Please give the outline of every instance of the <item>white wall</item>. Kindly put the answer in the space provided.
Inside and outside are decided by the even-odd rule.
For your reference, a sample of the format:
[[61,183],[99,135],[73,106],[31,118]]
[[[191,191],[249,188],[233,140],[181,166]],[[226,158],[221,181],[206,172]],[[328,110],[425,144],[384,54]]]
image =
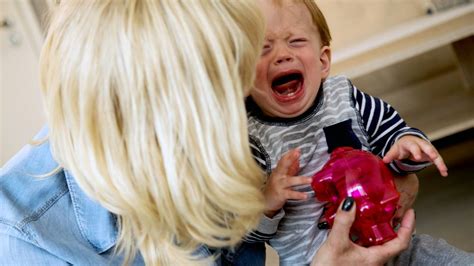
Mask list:
[[386,30],[399,24],[416,18],[425,15],[428,0],[315,0],[326,17],[333,39],[332,45],[333,51],[349,46],[354,43],[362,41],[366,38]]
[[28,1],[24,0],[0,0],[0,20],[8,19],[10,26],[0,28],[0,151],[0,165],[2,165],[24,145],[29,142],[34,135],[41,127],[45,121],[42,108],[38,77],[38,59],[42,38],[36,18]]

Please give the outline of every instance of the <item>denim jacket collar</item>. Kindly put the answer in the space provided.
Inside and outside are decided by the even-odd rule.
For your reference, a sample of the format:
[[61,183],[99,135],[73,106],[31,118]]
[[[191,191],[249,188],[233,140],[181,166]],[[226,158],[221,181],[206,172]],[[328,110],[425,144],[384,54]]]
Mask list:
[[118,231],[116,222],[117,220],[116,216],[111,213],[97,202],[88,197],[85,193],[79,186],[70,172],[64,169],[64,174],[68,185],[76,219],[82,235],[96,250],[97,252],[101,253],[108,250],[116,244]]
[[[90,243],[97,252],[101,253],[106,251],[115,245],[117,241],[118,230],[117,229],[116,216],[111,213],[98,203],[85,194],[85,192],[80,188],[72,174],[68,170],[64,169],[62,171],[66,180],[76,219],[79,228],[82,236]],[[38,165],[49,165],[54,162],[55,163],[49,147],[49,140],[44,144],[48,145],[48,154],[42,154],[41,158],[44,160],[50,160],[51,163],[38,163]],[[49,126],[44,126],[34,139],[39,140],[46,138],[49,132]],[[35,173],[39,171],[31,171]]]

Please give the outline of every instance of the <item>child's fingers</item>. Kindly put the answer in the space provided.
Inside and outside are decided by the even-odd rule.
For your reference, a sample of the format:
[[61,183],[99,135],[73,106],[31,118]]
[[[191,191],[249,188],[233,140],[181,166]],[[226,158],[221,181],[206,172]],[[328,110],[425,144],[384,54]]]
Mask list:
[[[294,171],[295,165],[299,160],[300,154],[300,150],[298,149],[293,149],[284,154],[280,160],[279,160],[277,165],[273,172],[273,173],[282,175],[291,174],[288,172],[290,172]],[[299,167],[299,162],[298,164],[298,169]]]
[[398,145],[393,145],[384,157],[383,159],[384,163],[389,163],[398,158],[399,153],[399,149]]
[[448,176],[448,169],[444,161],[440,154],[433,162],[438,169],[441,175],[445,177]]
[[291,177],[288,176],[283,180],[282,185],[284,188],[283,192],[286,199],[300,200],[304,200],[308,198],[308,196],[306,192],[302,192],[293,190],[292,187],[296,186],[303,185],[311,184],[312,180],[312,178],[301,176]]
[[289,167],[286,174],[290,176],[294,176],[298,174],[300,168],[299,161],[299,155],[298,158],[295,159]]
[[392,146],[392,147],[389,151],[384,157],[383,160],[385,163],[389,163],[393,161],[394,160],[401,160],[409,157],[410,155],[410,150],[408,150],[410,146],[411,145],[407,145],[408,147],[403,146],[405,145],[400,144],[396,144]]
[[442,176],[447,176],[448,174],[448,169],[442,157],[433,145],[425,141],[422,141],[424,142],[420,144],[421,148],[425,154],[429,157],[429,160],[433,162],[433,164],[437,167],[439,171]]
[[421,138],[419,144],[421,148],[423,153],[427,155],[430,161],[434,161],[439,155],[438,151],[437,151],[432,144],[424,140],[421,140]]
[[289,188],[295,186],[311,184],[312,180],[312,178],[303,176],[288,176],[284,179],[283,184],[283,185],[285,188]]
[[418,162],[423,160],[422,152],[421,151],[420,146],[415,143],[411,145],[410,145],[407,147],[409,151],[411,154],[411,159],[412,157],[414,161],[418,161]]
[[[397,145],[399,146],[398,151],[398,158],[395,159],[400,160],[401,160],[409,158],[411,154],[411,152],[409,149],[412,145],[409,145],[406,147],[402,145]],[[415,145],[413,145],[413,146],[417,146]]]
[[290,189],[286,189],[284,193],[284,197],[288,200],[288,199],[293,200],[304,200],[308,198],[308,194],[306,192],[302,192],[296,191]]

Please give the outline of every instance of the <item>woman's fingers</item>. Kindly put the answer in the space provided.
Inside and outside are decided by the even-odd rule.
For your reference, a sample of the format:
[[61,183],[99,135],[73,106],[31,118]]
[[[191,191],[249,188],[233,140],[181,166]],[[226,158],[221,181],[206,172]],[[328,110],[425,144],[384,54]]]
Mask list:
[[332,247],[344,248],[347,246],[353,244],[349,238],[350,229],[355,219],[355,203],[354,198],[348,197],[341,203],[339,207],[335,218],[334,223],[328,237],[328,241],[330,242]]
[[404,216],[400,227],[397,233],[398,233],[398,237],[402,243],[409,243],[409,242],[414,231],[415,225],[415,214],[413,209],[409,209]]
[[401,223],[401,225],[397,232],[398,236],[394,239],[379,246],[374,246],[369,249],[376,249],[377,253],[385,260],[397,255],[402,251],[408,248],[415,226],[415,217],[414,210],[410,208],[405,214]]
[[312,261],[312,265],[381,265],[385,263],[400,252],[408,247],[414,228],[414,213],[412,209],[406,212],[396,238],[379,246],[374,246],[367,248],[356,245],[350,240],[349,235],[350,229],[355,219],[355,213],[356,211],[354,199],[348,197],[339,207],[336,215],[333,227],[329,234],[328,238],[319,249]]
[[407,210],[412,208],[417,196],[419,188],[419,182],[418,177],[414,174],[409,174],[405,176],[395,176],[394,180],[397,190],[400,192],[399,207],[395,215],[395,225],[401,222],[404,215]]

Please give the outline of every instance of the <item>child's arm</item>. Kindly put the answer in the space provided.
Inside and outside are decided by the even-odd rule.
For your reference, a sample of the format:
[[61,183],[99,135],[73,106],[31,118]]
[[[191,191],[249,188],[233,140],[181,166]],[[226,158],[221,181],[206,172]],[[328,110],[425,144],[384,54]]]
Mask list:
[[415,162],[425,162],[429,161],[435,164],[442,176],[448,176],[447,167],[445,164],[443,159],[434,146],[429,142],[416,136],[406,135],[397,140],[386,154],[383,159],[384,163],[389,163],[395,160],[399,160],[408,159]]
[[[248,243],[259,242],[264,242],[270,240],[276,233],[280,221],[285,214],[282,208],[286,200],[280,206],[271,199],[273,192],[281,190],[278,188],[279,181],[285,179],[283,175],[286,175],[286,179],[295,178],[298,180],[302,179],[306,185],[312,182],[311,178],[294,177],[299,170],[299,150],[293,150],[288,152],[281,158],[276,167],[272,172],[267,181],[264,188],[266,206],[265,207],[264,213],[256,230],[249,233],[243,240]],[[253,156],[256,161],[265,171],[270,172],[271,166],[267,159],[268,156],[256,139],[250,136],[250,144]],[[304,194],[303,197],[306,197],[305,193],[293,191],[295,192]]]
[[[381,157],[386,158],[386,162],[391,162],[389,165],[393,170],[401,174],[419,171],[428,165],[427,161],[433,161],[442,175],[447,174],[447,169],[437,151],[435,150],[436,155],[430,151],[433,147],[426,136],[419,129],[408,127],[403,119],[399,115],[395,109],[382,100],[364,93],[353,86],[353,98],[356,109],[359,110],[365,129],[369,137],[369,143],[371,151]],[[410,136],[416,140],[415,142],[411,141],[403,146],[409,145],[413,150],[417,147],[424,147],[423,151],[428,157],[424,156],[420,160],[416,159],[409,162],[393,161],[392,156],[386,157],[391,149],[399,139],[405,138],[405,136]],[[431,160],[431,155],[437,156]],[[429,160],[423,161],[423,158],[429,158]],[[406,157],[401,157],[410,159],[410,156]],[[397,151],[392,151],[392,155]]]
[[312,178],[300,176],[295,176],[299,170],[299,163],[300,151],[296,149],[288,152],[281,158],[276,167],[272,172],[267,181],[264,188],[265,206],[264,214],[256,230],[247,235],[244,241],[247,242],[253,242],[266,241],[272,238],[276,232],[279,222],[284,216],[283,206],[288,199],[298,199],[302,200],[307,198],[306,193],[293,190],[294,186],[309,184],[312,182]]
[[308,197],[306,193],[297,191],[292,188],[296,186],[311,184],[312,177],[296,176],[299,170],[299,163],[300,151],[296,149],[288,152],[284,155],[282,157],[268,179],[264,189],[265,203],[265,209],[264,214],[268,217],[272,217],[279,212],[288,199],[297,200],[304,200]]

